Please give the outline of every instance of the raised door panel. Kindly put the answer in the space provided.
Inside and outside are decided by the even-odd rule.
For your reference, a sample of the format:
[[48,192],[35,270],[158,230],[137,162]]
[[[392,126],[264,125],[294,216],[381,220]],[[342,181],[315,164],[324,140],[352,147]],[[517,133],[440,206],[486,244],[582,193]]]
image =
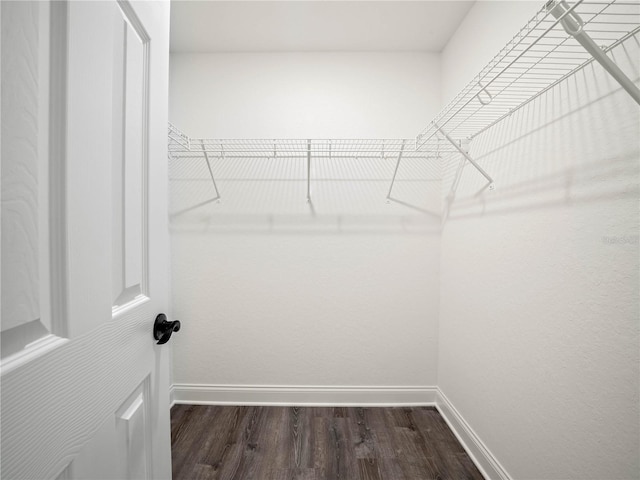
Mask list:
[[66,203],[68,260],[69,336],[75,338],[112,319],[112,304],[110,296],[103,293],[111,291],[112,213],[112,164],[115,148],[113,135],[114,85],[114,58],[117,38],[115,28],[117,18],[123,18],[116,2],[68,2],[67,44],[66,159]]
[[148,211],[146,202],[148,157],[148,114],[149,68],[148,35],[133,13],[124,6],[122,16],[116,19],[116,41],[114,53],[114,92],[113,133],[113,221],[112,225],[113,247],[112,268],[113,310],[114,316],[133,303],[143,301],[147,295],[148,275],[148,245],[147,241]]
[[150,419],[152,415],[150,403],[150,379],[148,375],[115,410],[107,415],[92,437],[71,461],[65,470],[68,480],[140,480],[151,479],[152,468]]
[[66,331],[65,319],[53,313],[50,261],[51,229],[56,230],[57,225],[51,225],[49,172],[52,167],[49,156],[50,38],[51,8],[47,2],[2,2],[0,6],[2,82],[2,111],[1,115],[2,151],[2,260],[2,308],[0,325],[1,337],[1,366],[3,371],[13,368],[29,358],[62,344]]
[[[69,259],[70,311],[70,337],[77,336],[147,301],[148,269],[148,113],[149,75],[149,37],[129,4],[112,2],[73,2],[69,10],[69,71],[67,145],[67,205],[69,228],[68,246],[73,255]],[[86,122],[85,111],[102,112],[96,121]],[[100,221],[90,229],[82,228],[96,220]],[[111,299],[104,296],[103,291],[111,291]]]
[[116,413],[116,444],[118,448],[117,457],[117,478],[124,479],[149,479],[152,471],[150,445],[151,447],[149,422],[150,412],[150,406],[149,379],[147,378],[129,397],[121,406]]
[[50,11],[48,3],[28,2],[2,2],[1,7],[2,119],[1,123],[2,193],[1,213],[2,227],[1,288],[2,292],[1,313],[2,344],[1,349],[3,369],[26,354],[56,340],[53,334],[62,334],[64,329],[52,321],[49,285],[49,187],[48,180],[49,158],[48,146],[49,84],[49,31]]
[[[40,276],[38,244],[39,234],[39,199],[40,179],[38,149],[38,120],[40,107],[38,99],[38,37],[38,4],[13,2],[3,6],[5,20],[2,25],[2,67],[5,72],[2,81],[2,211],[3,275],[2,290],[3,298],[12,300],[2,303],[2,329],[7,330],[40,318],[39,280]],[[14,46],[17,40],[24,44],[27,55],[22,55],[22,49],[15,51]]]

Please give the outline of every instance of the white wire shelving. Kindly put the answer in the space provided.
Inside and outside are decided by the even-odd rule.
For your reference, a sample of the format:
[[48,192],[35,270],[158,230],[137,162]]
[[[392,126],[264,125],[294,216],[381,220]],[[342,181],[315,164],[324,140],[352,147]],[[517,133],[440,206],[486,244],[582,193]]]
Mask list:
[[417,158],[424,159],[435,158],[435,153],[420,151],[415,148],[415,140],[410,138],[402,139],[191,139],[173,125],[169,123],[169,154],[172,159],[201,158],[205,160],[217,197],[220,196],[211,165],[211,159],[248,158],[254,159],[279,158],[296,158],[307,159],[307,200],[310,200],[311,166],[312,159],[327,159],[354,158],[360,159],[375,158],[393,158],[396,162],[394,178],[402,158]]
[[191,139],[177,129],[174,125],[169,124],[169,147],[175,158],[202,157],[205,151],[210,157],[227,158],[241,157],[243,158],[306,157],[309,152],[313,158],[341,158],[394,157],[403,151],[408,155],[424,158],[426,153],[415,150],[415,139],[411,138],[401,139]]
[[416,138],[416,150],[422,151],[457,152],[467,157],[491,184],[493,179],[473,161],[459,144],[460,139],[470,140],[490,128],[567,78],[594,61],[598,61],[626,89],[636,102],[640,104],[640,90],[615,64],[607,54],[610,50],[640,32],[640,2],[620,0],[579,0],[571,5],[564,1],[550,0],[536,14],[481,71],[434,119]]
[[493,187],[493,179],[469,154],[465,146],[470,141],[570,76],[594,61],[599,62],[639,105],[640,88],[620,70],[607,53],[631,37],[637,38],[640,31],[640,0],[578,0],[570,4],[563,0],[549,0],[536,14],[498,53],[481,71],[433,120],[415,139],[192,139],[169,124],[169,152],[172,159],[201,157],[206,161],[216,192],[219,197],[211,165],[211,158],[252,158],[299,157],[307,160],[307,200],[310,200],[311,162],[313,158],[395,158],[396,164],[387,199],[390,197],[401,160],[407,158],[434,159],[453,152],[462,155],[485,177],[489,186]]

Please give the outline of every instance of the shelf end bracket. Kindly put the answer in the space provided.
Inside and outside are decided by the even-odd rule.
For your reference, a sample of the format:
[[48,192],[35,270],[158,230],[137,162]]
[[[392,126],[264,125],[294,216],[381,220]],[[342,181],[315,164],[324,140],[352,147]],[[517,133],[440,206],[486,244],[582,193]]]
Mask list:
[[387,203],[390,203],[391,194],[400,164],[405,146],[406,140],[403,140],[397,160],[394,172],[392,179],[387,196]]
[[312,140],[308,139],[307,142],[307,180],[306,197],[306,201],[307,203],[311,203],[310,187],[311,171],[311,146]]
[[209,157],[204,144],[204,141],[201,141],[201,145],[202,149],[210,175],[212,181],[216,196],[214,199],[215,201],[219,201],[221,197],[218,190],[211,166]]
[[450,137],[449,134],[434,122],[433,126],[453,145],[456,150],[479,171],[481,175],[485,177],[489,184],[489,189],[492,190],[494,189],[494,183],[493,179],[457,142]]

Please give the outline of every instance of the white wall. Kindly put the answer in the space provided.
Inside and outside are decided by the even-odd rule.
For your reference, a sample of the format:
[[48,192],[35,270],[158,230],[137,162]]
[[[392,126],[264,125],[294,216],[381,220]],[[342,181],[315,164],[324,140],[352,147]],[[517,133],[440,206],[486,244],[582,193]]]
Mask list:
[[[312,206],[305,203],[305,159],[213,159],[213,165],[223,202],[211,202],[214,193],[202,159],[181,159],[171,161],[174,312],[184,325],[174,344],[174,383],[203,385],[434,386],[436,378],[439,257],[440,168],[431,162],[406,160],[401,168],[393,196],[405,203],[384,203],[396,158],[326,160],[312,161]],[[172,55],[170,120],[192,137],[286,137],[394,137],[414,135],[440,108],[440,76],[438,56],[423,54],[256,54]]]
[[307,53],[175,54],[171,55],[171,86],[170,108],[172,122],[194,138],[241,138],[403,138],[415,136],[440,107],[439,56],[435,54],[407,53]]
[[467,85],[469,81],[485,67],[494,57],[542,7],[542,2],[525,0],[479,0],[471,9],[447,44],[440,57],[442,71],[441,84],[441,98],[444,107],[461,90]]
[[[473,197],[484,182],[472,168],[465,168],[450,215],[443,229],[442,246],[438,386],[514,479],[639,479],[639,309],[638,184],[640,119],[637,105],[596,65],[591,65],[472,142],[471,153],[496,180],[496,190]],[[449,86],[457,88],[472,78],[486,60],[487,45],[503,44],[513,34],[494,12],[498,10],[528,17],[525,4],[478,2],[443,54],[444,97],[450,98]],[[633,40],[615,51],[615,58],[633,78],[638,78],[638,49]],[[458,159],[444,165],[443,194],[449,194]],[[477,59],[481,65],[471,67],[460,58]]]

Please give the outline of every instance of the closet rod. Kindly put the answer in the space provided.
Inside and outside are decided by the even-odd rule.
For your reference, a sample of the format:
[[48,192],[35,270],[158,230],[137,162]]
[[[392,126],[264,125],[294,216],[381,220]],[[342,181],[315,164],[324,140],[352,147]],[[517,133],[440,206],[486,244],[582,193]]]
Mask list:
[[434,125],[439,132],[445,137],[464,158],[468,161],[487,179],[490,189],[493,190],[494,186],[492,177],[478,164],[473,159],[465,150],[460,147],[457,142],[450,137],[443,129],[434,122]]

